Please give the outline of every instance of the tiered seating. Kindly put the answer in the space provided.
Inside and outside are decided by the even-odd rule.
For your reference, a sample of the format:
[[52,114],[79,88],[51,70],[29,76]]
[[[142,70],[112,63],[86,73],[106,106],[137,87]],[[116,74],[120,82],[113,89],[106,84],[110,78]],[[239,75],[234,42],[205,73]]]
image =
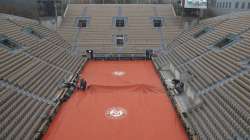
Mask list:
[[160,46],[160,42],[161,36],[160,38],[160,33],[158,32],[153,28],[152,21],[150,21],[150,17],[155,16],[154,9],[155,8],[151,5],[131,5],[133,6],[127,5],[125,5],[121,8],[123,8],[123,14],[126,16],[128,16],[128,28],[124,31],[127,33],[128,37],[128,47],[134,48],[138,47],[143,48],[143,47],[147,48],[151,47],[152,48],[156,48]]
[[[69,42],[74,46],[83,48],[88,49],[100,50],[100,48],[104,49],[111,48],[116,49],[115,40],[112,36],[119,34],[127,35],[127,41],[123,47],[128,48],[136,49],[140,49],[159,48],[162,42],[169,41],[173,39],[183,28],[183,24],[180,24],[183,22],[180,17],[175,17],[175,15],[171,5],[163,4],[165,5],[135,4],[125,4],[121,5],[111,4],[100,5],[96,4],[91,5],[77,4],[70,4],[66,16],[62,24],[58,29],[58,32]],[[128,17],[128,25],[124,27],[120,28],[113,27],[112,22],[113,16],[124,16]],[[167,19],[166,20],[162,32],[153,27],[151,16],[161,16]],[[76,27],[76,17],[80,16],[86,16],[90,17],[90,24],[85,28],[80,29]]]
[[25,55],[21,53],[15,54],[11,54],[6,52],[0,57],[3,61],[0,66],[1,66],[1,75],[2,80],[5,80],[10,82],[26,90],[31,91],[39,96],[42,96],[51,99],[54,97],[57,90],[58,86],[60,86],[57,80],[63,80],[64,76],[69,75],[60,69],[57,68],[35,59]]
[[[73,5],[69,5],[65,20],[64,20],[62,25],[58,30],[59,33],[69,42],[74,46],[89,47],[89,48],[94,47],[108,47],[112,46],[112,17],[116,15],[117,9],[115,6],[107,5],[108,6],[95,5],[97,6],[72,4]],[[76,17],[80,17],[81,16],[87,16],[91,17],[89,26],[87,28],[79,29],[76,26]]]
[[[72,48],[69,44],[64,41],[61,37],[45,28],[40,26],[36,23],[29,20],[21,19],[17,19],[14,17],[9,17],[9,18],[1,16],[0,21],[0,41],[7,38],[19,46],[18,47],[10,48],[5,45],[7,44],[0,44],[0,120],[1,123],[0,128],[0,139],[33,139],[39,128],[46,118],[51,110],[56,108],[59,96],[61,96],[64,90],[62,88],[63,82],[68,80],[73,75],[79,72],[86,60],[84,57],[75,54],[71,52]],[[27,28],[30,29],[34,32],[41,34],[41,38],[23,30]]]
[[0,119],[1,123],[0,128],[0,139],[33,139],[34,135],[49,111],[52,107],[52,106],[34,99],[30,97],[23,95],[14,89],[9,88],[0,86],[1,90],[0,91]]
[[157,7],[158,15],[162,16],[171,17],[175,16],[175,14],[173,6],[169,4],[168,5],[166,4],[158,4]]
[[[171,42],[166,49],[165,55],[160,56],[153,59],[156,66],[164,80],[172,80],[170,76],[165,75],[171,71],[175,79],[178,79],[185,83],[185,89],[181,96],[185,96],[189,98],[190,103],[184,103],[189,109],[181,113],[185,113],[186,115],[181,115],[187,124],[187,127],[191,129],[190,132],[195,131],[191,134],[197,136],[201,139],[247,139],[250,135],[250,112],[249,108],[250,94],[250,90],[249,86],[250,82],[250,69],[249,65],[250,61],[250,42],[249,38],[250,32],[250,12],[243,12],[241,13],[233,14],[201,21],[201,23],[189,31],[184,32]],[[230,33],[235,34],[237,38],[231,43],[221,48],[217,48],[213,45],[225,37]],[[193,35],[205,27],[210,27],[212,30],[196,38]],[[174,100],[181,95],[176,95],[172,97]]]
[[185,23],[188,20],[182,17],[170,17],[166,16],[165,19],[165,25],[163,29],[163,33],[164,37],[166,40],[167,44],[171,42],[173,40],[180,34],[182,33]]
[[[201,138],[205,134],[205,139],[209,138],[210,139],[231,139],[236,137],[239,139],[245,139],[249,137],[250,131],[250,118],[249,101],[250,91],[249,86],[247,86],[250,82],[250,73],[243,75],[237,79],[228,83],[227,84],[212,91],[206,94],[201,96],[204,103],[199,109],[193,110],[188,113],[190,115],[190,119],[195,129],[200,131],[198,133]],[[195,121],[199,119],[201,121]],[[209,135],[205,133],[210,133]]]
[[[15,40],[25,47],[25,52],[30,55],[34,56],[45,61],[49,63],[51,63],[69,71],[74,72],[78,65],[81,60],[76,57],[71,55],[69,51],[70,45],[65,42],[65,41],[60,38],[62,37],[57,37],[56,34],[50,33],[49,30],[43,27],[39,27],[38,25],[19,22],[17,24],[14,20],[10,20],[6,19],[8,20],[1,20],[1,24],[6,27],[0,29],[1,33]],[[40,39],[38,39],[29,34],[20,31],[26,27],[33,28],[44,36],[44,38]],[[65,65],[66,62],[70,60],[70,64]],[[58,56],[65,57],[65,59],[60,59],[60,57]],[[63,62],[59,62],[64,60],[68,60],[67,61]]]

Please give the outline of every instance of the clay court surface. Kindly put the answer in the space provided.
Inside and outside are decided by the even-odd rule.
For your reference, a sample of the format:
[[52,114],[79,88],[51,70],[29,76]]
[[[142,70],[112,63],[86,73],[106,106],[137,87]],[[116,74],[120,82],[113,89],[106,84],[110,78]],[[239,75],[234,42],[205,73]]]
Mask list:
[[67,102],[63,104],[55,118],[50,126],[48,131],[44,138],[46,140],[187,140],[187,137],[179,119],[178,119],[175,111],[163,87],[151,61],[88,61],[82,72],[83,77],[87,80],[89,87],[85,92],[79,91],[75,91],[71,98]]

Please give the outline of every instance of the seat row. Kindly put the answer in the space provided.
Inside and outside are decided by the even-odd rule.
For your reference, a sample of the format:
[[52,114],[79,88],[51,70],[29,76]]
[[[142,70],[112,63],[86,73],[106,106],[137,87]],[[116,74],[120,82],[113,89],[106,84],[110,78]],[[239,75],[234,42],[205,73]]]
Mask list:
[[52,108],[52,106],[42,102],[37,101],[30,97],[20,94],[19,91],[6,87],[1,87],[3,88],[0,93],[1,93],[0,104],[1,104],[0,109],[0,119],[1,123],[0,128],[0,139],[33,139],[34,134],[50,109]]
[[[168,71],[172,71],[177,79],[179,79],[184,82],[185,88],[183,95],[188,96],[191,102],[195,102],[195,99],[199,98],[201,102],[188,110],[185,119],[189,124],[190,129],[195,132],[191,135],[199,138],[197,139],[209,139],[218,140],[225,139],[229,140],[238,139],[249,139],[250,135],[250,111],[249,107],[250,97],[250,90],[249,86],[250,82],[250,71],[249,67],[250,49],[249,30],[250,26],[250,16],[249,12],[244,12],[241,14],[235,14],[208,19],[200,22],[200,24],[194,27],[189,31],[185,31],[170,43],[165,50],[160,56],[153,58],[153,62],[159,71],[163,80],[165,80],[170,77],[166,75]],[[213,45],[231,33],[238,36],[238,38],[226,45],[221,48],[215,48]],[[203,29],[205,27],[210,27],[212,30],[195,39],[193,35]],[[191,75],[186,76],[187,73]]]

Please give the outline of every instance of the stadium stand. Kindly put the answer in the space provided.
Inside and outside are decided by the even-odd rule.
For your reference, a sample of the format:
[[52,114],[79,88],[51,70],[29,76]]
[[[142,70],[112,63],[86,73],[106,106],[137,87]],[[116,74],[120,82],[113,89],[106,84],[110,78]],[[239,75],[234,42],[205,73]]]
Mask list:
[[[57,29],[58,33],[41,26],[36,21],[8,15],[0,15],[0,132],[0,139],[28,139],[39,138],[43,134],[64,97],[72,92],[70,89],[63,88],[64,82],[76,82],[79,72],[87,60],[82,54],[85,50],[92,49],[106,54],[116,50],[130,54],[143,52],[147,49],[162,49],[158,56],[153,57],[153,62],[170,94],[172,101],[176,108],[191,139],[232,140],[250,140],[250,22],[250,12],[240,12],[199,21],[201,22],[189,30],[183,30],[183,18],[176,16],[170,5],[96,5],[70,4],[61,26]],[[162,26],[159,29],[153,26]]]
[[62,39],[57,33],[49,31],[47,28],[42,27],[37,23],[28,19],[5,15],[1,15],[0,18],[0,68],[0,114],[0,139],[33,139],[43,123],[50,115],[60,102],[61,97],[63,97],[66,91],[62,87],[64,83],[70,81],[75,74],[79,72],[86,59],[80,55],[72,54],[71,51],[71,46]]
[[[66,13],[65,18],[62,24],[58,29],[58,31],[63,37],[66,40],[76,48],[87,49],[93,49],[101,52],[105,49],[116,51],[116,50],[126,52],[141,52],[146,50],[144,49],[155,49],[159,48],[163,46],[174,38],[183,28],[183,22],[184,20],[180,17],[176,17],[173,9],[171,5],[165,4],[161,5],[141,4],[125,4],[121,5],[115,4],[108,4],[102,5],[94,4],[90,5],[80,4],[70,4]],[[77,27],[77,23],[79,18],[85,19],[87,23],[85,28],[81,28]],[[153,20],[158,17],[161,21],[162,27],[160,28],[155,28],[153,25]],[[116,19],[120,18],[124,23],[124,27],[115,27]],[[120,36],[118,35],[122,35],[123,41],[122,45],[116,45],[116,36]]]
[[[237,13],[204,20],[198,25],[192,28],[191,31],[184,31],[166,47],[163,55],[153,58],[153,60],[164,82],[168,87],[171,92],[170,96],[172,97],[173,101],[180,113],[180,115],[186,125],[187,130],[192,137],[198,137],[198,139],[250,139],[250,116],[249,105],[250,90],[249,86],[250,82],[250,69],[249,65],[250,61],[250,44],[249,40],[250,30],[250,12]],[[181,93],[171,86],[173,79],[177,79],[184,83],[184,91]]]

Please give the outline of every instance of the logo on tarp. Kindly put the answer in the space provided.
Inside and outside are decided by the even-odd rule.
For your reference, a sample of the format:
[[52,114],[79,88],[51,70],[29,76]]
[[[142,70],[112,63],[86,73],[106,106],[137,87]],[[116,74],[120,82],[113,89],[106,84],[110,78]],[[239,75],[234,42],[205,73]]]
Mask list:
[[108,108],[105,113],[105,115],[107,118],[114,119],[119,119],[124,118],[127,114],[127,113],[126,109],[125,109],[121,107],[110,107],[112,108]]
[[123,71],[114,71],[112,74],[116,76],[124,76],[126,73]]

